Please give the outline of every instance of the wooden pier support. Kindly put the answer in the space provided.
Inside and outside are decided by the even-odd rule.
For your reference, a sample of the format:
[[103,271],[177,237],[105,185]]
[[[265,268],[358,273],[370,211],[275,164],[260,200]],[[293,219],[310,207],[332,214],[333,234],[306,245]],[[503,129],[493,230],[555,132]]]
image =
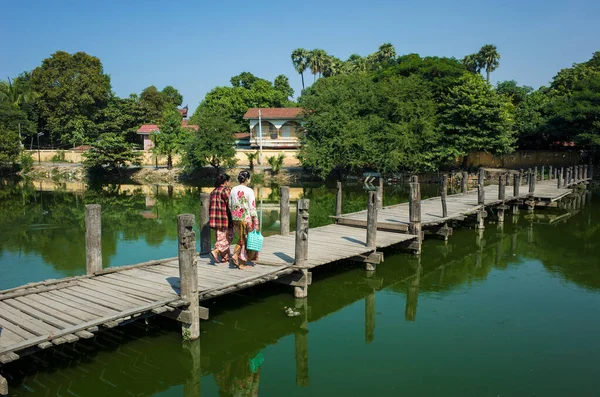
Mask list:
[[384,185],[384,181],[382,177],[380,175],[379,180],[379,184],[377,190],[377,209],[382,209],[383,207],[383,197]]
[[340,217],[342,213],[342,182],[338,180],[337,184],[336,203],[336,217]]
[[561,168],[558,173],[557,178],[557,188],[559,188],[559,190],[562,186],[562,173],[563,169]]
[[504,201],[505,199],[506,193],[506,189],[507,175],[503,174],[500,174],[499,176],[498,195],[498,199]]
[[8,384],[6,379],[1,376],[0,377],[0,396],[4,396],[8,395]]
[[513,196],[515,197],[519,197],[520,192],[519,194],[521,180],[521,176],[520,173],[515,173],[513,176]]
[[583,180],[587,182],[588,178],[588,165],[584,165],[583,168]]
[[86,275],[92,275],[102,270],[102,254],[101,231],[101,206],[97,204],[89,204],[85,206],[86,245]]
[[280,234],[285,236],[289,235],[290,229],[290,209],[289,190],[289,186],[281,186],[280,189]]
[[442,213],[442,217],[445,218],[448,216],[447,207],[447,187],[448,177],[445,173],[442,177],[441,182],[441,195]]
[[200,253],[205,254],[209,253],[211,249],[211,238],[209,222],[210,202],[210,193],[200,193],[201,204],[200,213],[201,220],[200,229]]
[[541,166],[541,171],[540,180],[544,181],[545,179],[545,166]]
[[182,334],[184,339],[191,340],[199,339],[200,333],[199,299],[198,296],[198,276],[196,260],[196,235],[193,229],[195,222],[195,216],[192,214],[182,214],[177,216],[178,248],[178,255],[180,282],[180,292],[181,298],[188,305],[185,311],[190,321],[182,323]]
[[[295,266],[301,270],[306,277],[303,279],[308,280],[307,270],[308,254],[308,243],[309,221],[309,199],[302,199],[297,202],[295,250]],[[308,282],[306,284],[294,287],[294,296],[297,298],[303,298],[307,297],[308,291]]]
[[534,194],[535,188],[536,177],[531,168],[529,170],[529,178],[528,176],[529,184],[529,194],[532,195]]
[[[483,206],[485,203],[484,179],[484,169],[480,168],[478,179],[478,204]],[[488,215],[483,207],[477,213],[477,222],[476,229],[484,229],[485,227],[484,222],[484,218]]]
[[[367,230],[366,243],[367,247],[372,249],[375,251],[376,247],[377,231],[377,216],[378,212],[377,193],[373,191],[369,191],[369,198],[367,214]],[[366,262],[366,270],[371,271],[375,270],[377,264]]]
[[552,165],[550,165],[549,168],[549,180],[555,179],[554,174],[555,169],[554,169]]
[[568,187],[571,183],[571,167],[568,167],[566,171],[565,186],[566,187]]
[[420,187],[417,175],[411,177],[410,187],[409,208],[409,233],[416,235],[415,241],[411,244],[411,248],[415,250],[415,254],[421,254],[422,235],[421,214],[421,200]]
[[534,168],[534,180],[537,181],[538,179],[538,168],[536,165]]
[[464,171],[462,172],[461,189],[461,193],[464,194],[468,192],[468,172]]

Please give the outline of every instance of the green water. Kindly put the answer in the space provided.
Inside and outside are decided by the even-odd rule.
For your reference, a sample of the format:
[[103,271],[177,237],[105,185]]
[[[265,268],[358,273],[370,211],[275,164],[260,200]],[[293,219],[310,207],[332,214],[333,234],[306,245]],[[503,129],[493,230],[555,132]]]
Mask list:
[[[210,308],[211,320],[201,323],[202,335],[198,343],[184,344],[175,322],[153,318],[97,334],[95,339],[50,349],[1,367],[0,373],[8,379],[12,396],[147,396],[283,396],[400,396],[597,396],[600,371],[600,196],[590,192],[566,208],[536,210],[533,215],[523,210],[515,220],[509,213],[501,230],[492,213],[482,237],[467,223],[455,229],[447,244],[431,236],[424,243],[421,259],[393,249],[385,252],[385,260],[372,275],[355,263],[342,263],[315,269],[307,301],[295,302],[291,288],[270,283],[202,304]],[[52,277],[82,274],[85,266],[83,215],[85,203],[100,203],[103,207],[103,259],[106,266],[116,266],[176,255],[175,218],[178,213],[198,212],[197,187],[174,193],[140,194],[110,186],[78,193],[40,191],[39,186],[6,184],[0,190],[0,289]],[[310,220],[312,227],[327,223],[334,209],[334,188],[305,185],[302,193],[311,200]],[[367,194],[358,186],[344,190],[344,212],[365,208]],[[386,187],[385,205],[407,200],[403,186]],[[277,211],[263,211],[265,234],[278,231]],[[288,318],[282,309],[286,306],[296,307],[301,316]],[[436,194],[436,186],[423,186],[424,196]]]

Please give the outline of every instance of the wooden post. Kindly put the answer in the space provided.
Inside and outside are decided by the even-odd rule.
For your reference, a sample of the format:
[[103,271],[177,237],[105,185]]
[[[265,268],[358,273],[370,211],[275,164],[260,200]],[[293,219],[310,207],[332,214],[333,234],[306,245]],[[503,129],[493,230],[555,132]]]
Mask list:
[[282,186],[280,189],[280,234],[285,236],[289,235],[290,229],[290,211],[289,190],[289,186]]
[[583,168],[583,177],[584,181],[586,181],[587,183],[588,177],[588,165],[584,165]]
[[442,177],[441,184],[441,195],[442,213],[442,217],[445,218],[448,216],[447,209],[447,185],[448,177],[445,173]]
[[533,174],[533,172],[531,168],[529,170],[529,191],[530,195],[534,193],[535,187],[535,174]]
[[337,185],[336,205],[336,217],[340,217],[342,213],[342,182],[338,180]]
[[505,196],[506,186],[505,187],[506,181],[506,177],[504,174],[500,174],[499,176],[498,195],[498,199],[503,201],[505,200]]
[[309,371],[308,364],[309,360],[308,353],[308,330],[301,329],[294,333],[295,350],[296,372],[296,385],[301,387],[305,387],[309,385]]
[[101,270],[102,270],[102,254],[101,231],[101,206],[97,204],[89,204],[85,206],[86,245],[86,275],[92,275]]
[[520,184],[520,175],[519,173],[515,173],[513,176],[513,181],[514,179],[513,186],[513,195],[515,198],[519,197],[520,193],[519,194]]
[[380,176],[379,180],[379,184],[377,190],[377,209],[382,209],[383,207],[383,196],[384,182],[382,177]]
[[200,253],[205,254],[209,253],[211,249],[211,239],[209,222],[210,210],[210,197],[209,193],[200,193],[201,203],[200,214],[201,216],[200,235]]
[[417,176],[412,176],[410,184],[409,211],[409,233],[416,235],[416,246],[415,253],[420,255],[421,251],[422,234],[421,217],[421,200],[420,187]]
[[4,396],[8,395],[8,385],[7,381],[4,377],[0,376],[0,396]]
[[375,307],[375,292],[373,291],[365,297],[365,341],[368,345],[370,343],[374,340],[375,322],[375,316],[376,312]]
[[559,190],[562,186],[562,167],[557,174],[557,188],[559,188]]
[[552,165],[550,165],[549,168],[549,180],[555,179],[554,178],[554,173],[553,175],[554,170]]
[[541,171],[540,180],[545,180],[545,166],[541,166]]
[[582,175],[582,168],[579,164],[578,166],[576,166],[577,171],[576,172],[576,181],[577,183],[581,183]]
[[566,172],[564,167],[561,167],[560,172],[561,177],[562,181],[562,183],[561,187],[563,187],[563,188],[567,186],[567,177]]
[[485,194],[483,184],[479,183],[478,184],[478,204],[480,205],[484,205],[485,201]]
[[197,266],[195,258],[196,252],[196,235],[193,229],[195,222],[195,216],[192,214],[180,214],[177,218],[178,246],[178,255],[180,282],[180,291],[181,299],[190,305],[186,309],[189,315],[189,319],[190,323],[182,323],[182,334],[184,339],[193,340],[198,339],[200,335],[199,301],[198,294],[198,277]]
[[521,183],[525,184],[527,179],[525,174],[524,169],[520,169],[520,175]]
[[373,191],[369,191],[369,198],[367,214],[367,234],[366,243],[367,247],[374,249],[376,248],[377,224],[377,194]]
[[568,187],[571,183],[571,167],[568,167],[566,171],[566,174],[565,187]]
[[[297,202],[295,250],[295,266],[302,269],[303,273],[307,273],[308,259],[308,244],[309,222],[309,205],[310,201],[307,199],[302,199]],[[294,296],[297,298],[307,298],[308,286],[306,282],[305,285],[294,287]],[[308,276],[303,278],[307,280]]]
[[479,168],[478,177],[478,184],[480,184],[483,186],[484,186],[485,174],[485,169],[482,167]]
[[468,192],[468,172],[464,171],[462,172],[461,189],[461,193],[464,194]]

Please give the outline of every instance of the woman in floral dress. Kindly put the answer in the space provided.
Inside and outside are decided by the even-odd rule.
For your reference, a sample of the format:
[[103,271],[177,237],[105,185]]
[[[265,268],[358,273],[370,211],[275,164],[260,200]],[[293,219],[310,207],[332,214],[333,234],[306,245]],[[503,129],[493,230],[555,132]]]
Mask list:
[[227,262],[230,258],[230,245],[233,240],[233,224],[229,204],[230,188],[229,190],[230,180],[229,174],[219,174],[216,179],[215,184],[215,188],[210,195],[209,220],[209,226],[216,231],[216,242],[214,248],[210,253],[215,262]]
[[234,265],[241,269],[246,268],[246,262],[258,260],[258,252],[246,249],[248,233],[254,229],[258,229],[259,225],[256,208],[254,191],[247,186],[250,181],[250,173],[247,171],[241,171],[238,176],[239,185],[234,187],[231,191],[230,198],[230,205],[234,228],[235,233],[239,236],[239,238],[232,257],[232,261]]

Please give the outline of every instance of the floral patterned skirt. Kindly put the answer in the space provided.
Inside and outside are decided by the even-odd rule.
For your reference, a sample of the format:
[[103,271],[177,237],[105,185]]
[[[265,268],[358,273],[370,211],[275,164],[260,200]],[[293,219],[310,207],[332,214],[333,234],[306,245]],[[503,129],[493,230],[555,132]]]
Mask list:
[[242,221],[233,221],[234,228],[235,232],[239,237],[237,244],[234,250],[234,255],[238,255],[243,262],[254,261],[258,260],[258,252],[251,250],[247,250],[246,246],[247,242],[248,232],[252,230],[253,224],[248,222]]
[[223,228],[215,229],[216,233],[216,242],[214,248],[216,249],[223,255],[229,256],[230,252],[230,246],[233,240],[234,235],[233,224],[230,228]]

